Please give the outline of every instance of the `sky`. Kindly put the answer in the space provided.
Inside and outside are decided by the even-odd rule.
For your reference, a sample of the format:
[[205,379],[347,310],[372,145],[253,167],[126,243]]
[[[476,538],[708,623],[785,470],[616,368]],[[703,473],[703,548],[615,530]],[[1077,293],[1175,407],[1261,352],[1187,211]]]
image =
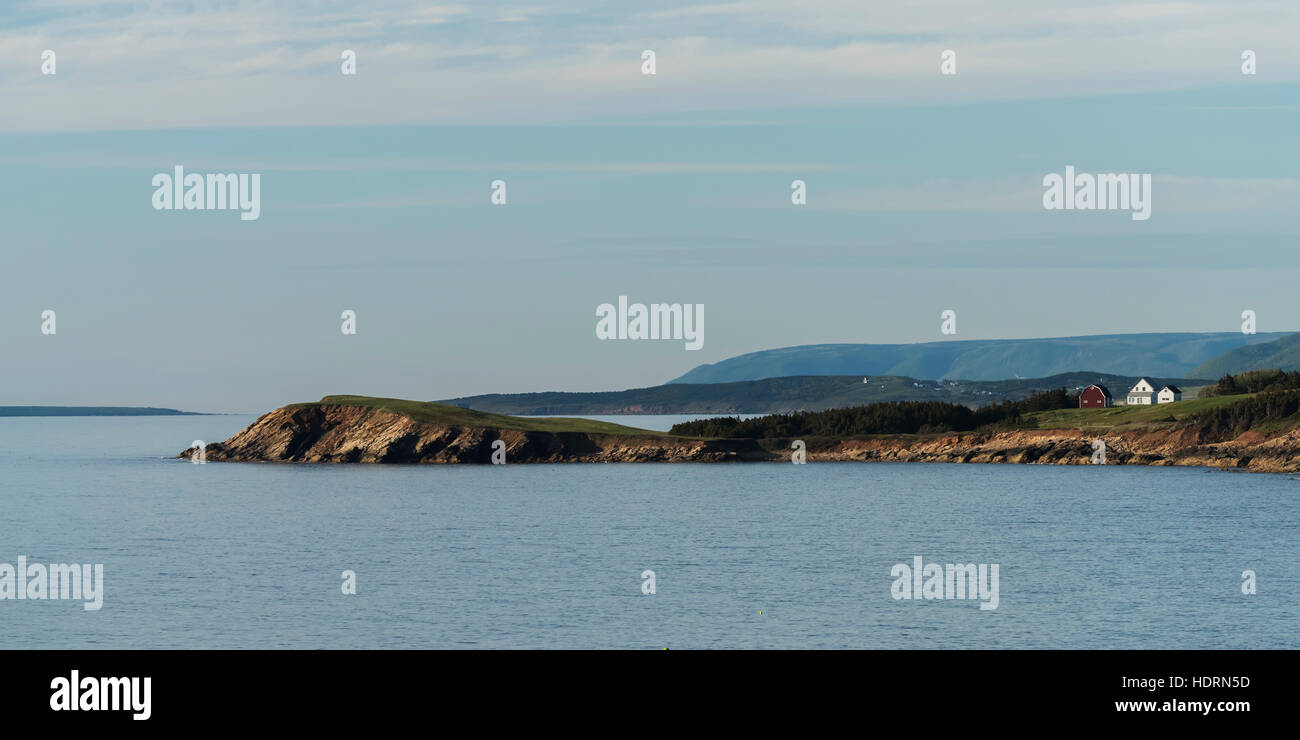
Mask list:
[[[612,390],[660,384],[697,365],[767,348],[830,342],[883,343],[1164,331],[1236,331],[1249,308],[1263,331],[1293,330],[1299,267],[1300,4],[1292,2],[939,2],[531,3],[96,3],[62,0],[0,4],[0,405],[152,405],[203,411],[256,412],[337,392],[429,399],[493,392]],[[1045,211],[1043,177],[1069,166],[1086,173],[1150,173],[1152,217],[1138,222],[1126,211]],[[260,218],[245,221],[234,211],[154,210],[152,178],[179,165],[191,172],[260,174]],[[705,341],[697,352],[678,341],[598,340],[595,308],[625,295],[631,302],[703,304]],[[940,313],[956,310],[958,334],[942,336]],[[342,50],[356,52],[357,74],[341,74]],[[356,334],[340,332],[342,310],[356,311]],[[943,51],[956,52],[956,75],[940,74]],[[790,202],[794,179],[806,182],[807,204]],[[42,310],[56,311],[57,332],[42,334]],[[506,204],[490,202],[494,180],[506,182]],[[42,51],[55,51],[56,74],[42,74]],[[1242,51],[1255,52],[1256,74],[1242,75]],[[656,75],[643,75],[643,51],[655,51]]]

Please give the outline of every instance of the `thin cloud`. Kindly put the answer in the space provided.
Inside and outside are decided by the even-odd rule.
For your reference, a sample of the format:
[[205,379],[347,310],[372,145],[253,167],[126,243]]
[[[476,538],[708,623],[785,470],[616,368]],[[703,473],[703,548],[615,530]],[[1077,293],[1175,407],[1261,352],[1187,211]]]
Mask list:
[[[787,116],[811,109],[874,104],[969,102],[1173,90],[1241,82],[1237,47],[1248,46],[1259,53],[1260,79],[1273,83],[1300,80],[1300,52],[1290,30],[1300,26],[1300,5],[1289,0],[1094,2],[1084,8],[1066,0],[1009,0],[995,5],[953,0],[864,5],[846,0],[824,0],[811,7],[782,0],[749,0],[700,6],[612,9],[596,3],[557,10],[521,3],[431,6],[414,2],[354,4],[337,1],[314,4],[311,13],[251,2],[196,6],[120,2],[104,6],[72,2],[25,4],[9,10],[0,38],[0,85],[7,104],[0,131],[38,131],[260,126],[320,126],[431,123],[497,124],[637,121],[679,115],[744,120],[754,111]],[[55,49],[60,70],[54,78],[39,74],[39,50]],[[939,50],[958,51],[958,76],[938,75]],[[345,78],[338,69],[344,48],[358,51],[358,75]],[[640,74],[640,52],[648,47],[657,52],[658,75]]]

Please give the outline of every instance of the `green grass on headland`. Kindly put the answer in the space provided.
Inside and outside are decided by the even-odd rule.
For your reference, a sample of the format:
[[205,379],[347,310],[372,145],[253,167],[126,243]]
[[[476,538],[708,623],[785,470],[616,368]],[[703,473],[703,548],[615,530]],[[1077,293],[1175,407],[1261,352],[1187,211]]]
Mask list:
[[612,435],[665,436],[662,432],[640,429],[601,421],[573,418],[524,418],[484,412],[443,404],[399,399],[349,395],[329,395],[314,403],[292,404],[286,408],[298,408],[324,405],[355,406],[388,411],[406,416],[420,422],[487,428],[560,433],[565,432]]
[[1061,409],[1030,414],[1023,418],[1021,426],[1043,429],[1080,429],[1117,428],[1183,421],[1200,412],[1241,401],[1249,396],[1222,396],[1209,398],[1187,400],[1164,404],[1133,406],[1122,406],[1103,409]]

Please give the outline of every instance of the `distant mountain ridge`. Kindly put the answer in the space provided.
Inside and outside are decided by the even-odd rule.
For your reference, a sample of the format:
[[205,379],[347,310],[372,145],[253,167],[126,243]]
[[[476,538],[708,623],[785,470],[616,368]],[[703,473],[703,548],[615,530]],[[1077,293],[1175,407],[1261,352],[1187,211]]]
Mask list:
[[1271,342],[1244,346],[1207,361],[1198,366],[1193,373],[1196,377],[1219,378],[1227,374],[1236,374],[1254,370],[1277,369],[1288,371],[1300,370],[1300,334],[1293,334]]
[[673,384],[722,383],[791,376],[858,375],[883,375],[933,379],[999,380],[1009,378],[1042,378],[1089,368],[1094,372],[1126,376],[1150,375],[1173,378],[1201,377],[1194,370],[1208,361],[1239,348],[1271,342],[1287,336],[1293,332],[1276,332],[1246,335],[1239,332],[1114,334],[1072,337],[999,340],[955,340],[908,344],[828,344],[796,346],[753,352],[711,364],[702,365],[669,382]]

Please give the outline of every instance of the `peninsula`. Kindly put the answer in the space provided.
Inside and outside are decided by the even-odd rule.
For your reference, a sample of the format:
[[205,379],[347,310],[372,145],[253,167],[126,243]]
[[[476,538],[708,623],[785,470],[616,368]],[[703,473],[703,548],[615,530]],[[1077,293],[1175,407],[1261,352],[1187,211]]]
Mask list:
[[[328,463],[491,463],[494,450],[504,449],[507,463],[790,461],[794,440],[804,442],[807,461],[868,461],[990,463],[1092,464],[1097,439],[1105,442],[1105,465],[1201,466],[1263,472],[1300,472],[1300,389],[1219,395],[1167,405],[1085,409],[1068,406],[1078,400],[1062,390],[978,409],[938,402],[900,402],[747,420],[715,419],[679,424],[666,433],[583,419],[513,417],[442,404],[360,396],[328,396],[315,403],[292,404],[266,414],[228,440],[205,446],[205,461]],[[188,459],[197,452],[192,447],[178,456]]]

